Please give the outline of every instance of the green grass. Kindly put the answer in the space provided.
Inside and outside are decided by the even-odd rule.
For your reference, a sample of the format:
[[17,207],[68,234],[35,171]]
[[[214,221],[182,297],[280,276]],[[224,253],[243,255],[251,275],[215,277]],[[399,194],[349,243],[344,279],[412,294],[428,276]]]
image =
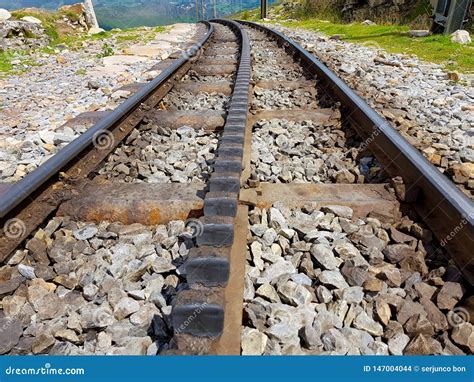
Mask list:
[[13,61],[13,59],[12,55],[8,52],[0,52],[0,72],[8,72],[12,70],[13,68],[13,64],[12,66],[11,61]]
[[[295,8],[287,15],[278,3],[270,7],[269,13],[273,18],[272,22],[276,22],[289,27],[299,27],[313,31],[319,31],[329,35],[343,34],[342,40],[366,45],[370,47],[379,47],[391,53],[401,53],[409,55],[415,55],[422,60],[440,64],[448,70],[454,70],[466,73],[474,73],[474,44],[462,45],[450,42],[450,36],[434,35],[423,38],[412,38],[407,35],[407,31],[414,28],[407,25],[396,25],[385,22],[378,22],[379,25],[367,26],[355,22],[350,24],[343,23],[331,7],[331,2],[321,0],[317,9],[310,4],[314,3],[302,1],[300,6]],[[431,13],[428,0],[419,0],[414,8],[406,19],[407,24],[421,16]],[[232,18],[254,21],[260,21],[260,10],[256,8],[233,15]],[[299,21],[284,21],[290,18]]]
[[449,36],[435,35],[423,38],[411,38],[405,34],[410,28],[407,26],[385,25],[366,26],[359,24],[339,24],[327,22],[321,20],[309,19],[307,20],[288,22],[282,22],[282,25],[290,27],[301,27],[309,30],[322,32],[328,35],[332,35],[339,34],[343,35],[342,39],[349,42],[364,44],[371,46],[379,46],[389,52],[394,53],[402,53],[410,55],[414,54],[421,59],[427,61],[440,64],[451,70],[454,69],[463,72],[474,72],[474,44],[462,45],[456,43],[452,43]]
[[139,35],[120,35],[116,37],[117,42],[129,42],[127,41],[135,42],[140,40],[141,36]]
[[156,33],[161,33],[165,31],[166,31],[167,27],[165,26],[157,26],[159,27],[155,27],[151,30]]
[[[0,75],[11,74],[17,74],[26,72],[28,70],[22,65],[26,65],[30,67],[35,66],[41,66],[38,62],[30,58],[27,51],[20,51],[14,51],[0,52]],[[13,65],[12,62],[17,60],[21,61],[19,65]]]
[[60,37],[55,25],[55,22],[60,19],[64,15],[61,13],[37,12],[32,11],[28,12],[22,11],[11,11],[11,15],[19,19],[25,16],[32,16],[37,18],[42,21],[42,25],[45,29],[46,34],[51,38],[52,42],[55,42],[60,39]]

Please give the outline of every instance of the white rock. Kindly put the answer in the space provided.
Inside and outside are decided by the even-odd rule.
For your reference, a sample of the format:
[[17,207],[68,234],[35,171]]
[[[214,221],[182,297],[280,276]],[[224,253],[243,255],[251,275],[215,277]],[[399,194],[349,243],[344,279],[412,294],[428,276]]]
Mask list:
[[310,253],[325,269],[330,270],[337,270],[340,263],[335,257],[332,252],[331,248],[326,244],[316,244],[311,247]]
[[426,37],[430,35],[430,31],[428,30],[411,30],[407,32],[409,36],[414,37]]
[[456,43],[463,44],[468,44],[472,42],[471,38],[469,34],[470,33],[465,30],[458,30],[451,34],[451,41]]
[[140,307],[139,303],[131,298],[127,297],[121,299],[115,307],[114,312],[114,316],[118,319],[116,320],[121,320],[129,316],[133,313],[137,312],[140,308]]
[[304,285],[311,286],[312,284],[312,280],[307,275],[302,273],[297,273],[299,274],[294,274],[291,276],[291,280],[300,285]]
[[342,299],[348,303],[350,304],[353,303],[358,304],[362,302],[364,295],[363,288],[358,286],[352,286],[354,287],[350,287],[343,290]]
[[[322,335],[321,339],[325,350],[329,351],[333,351],[339,354],[346,355],[349,349],[349,344],[344,336],[339,330],[335,329],[331,329]],[[354,354],[352,351],[350,354]]]
[[264,333],[260,333],[258,330],[246,327],[245,327],[243,331],[242,338],[242,355],[262,355],[265,349],[268,339],[268,338]]
[[292,326],[285,322],[281,322],[272,326],[267,330],[267,334],[272,338],[274,338],[284,343],[289,342],[298,338],[298,332],[296,327]]
[[3,22],[10,19],[11,17],[11,13],[5,9],[0,8],[0,22]]
[[255,292],[256,295],[265,298],[271,302],[280,303],[280,299],[274,287],[268,283],[263,283]]
[[286,283],[278,287],[278,292],[284,301],[290,304],[295,306],[306,305],[310,303],[312,299],[311,293],[303,286],[299,285],[292,281],[287,281]]
[[288,228],[286,220],[282,214],[279,210],[275,208],[271,208],[269,212],[269,216],[270,224],[271,227],[276,229],[276,230],[280,229],[284,229]]
[[91,283],[83,287],[83,295],[87,300],[91,301],[95,297],[99,290],[99,288],[95,285]]
[[347,206],[335,205],[329,205],[321,208],[322,211],[326,213],[333,213],[337,216],[344,218],[351,219],[353,214],[353,209]]
[[390,354],[395,355],[403,355],[403,351],[407,345],[409,343],[410,339],[406,334],[402,333],[398,333],[393,337],[388,340],[388,346]]
[[22,20],[30,23],[37,24],[42,24],[42,21],[35,17],[31,16],[26,16],[20,19]]
[[376,322],[370,317],[369,317],[365,311],[363,311],[359,313],[359,314],[355,319],[353,324],[355,328],[366,331],[367,332],[374,336],[379,336],[383,335],[383,328],[380,324]]
[[317,287],[316,291],[316,295],[320,303],[329,303],[333,298],[331,291],[328,290],[325,286],[321,285]]
[[321,273],[320,278],[321,283],[332,286],[339,289],[345,288],[349,287],[349,286],[342,275],[339,272],[326,270]]
[[100,28],[95,27],[91,28],[88,32],[89,35],[93,35],[103,33],[101,32],[105,32],[105,30],[101,28]]
[[115,100],[117,100],[121,98],[126,98],[131,94],[129,91],[123,90],[118,90],[111,94],[111,98]]
[[31,280],[36,278],[35,271],[33,267],[24,265],[23,264],[19,264],[18,267],[18,272],[24,277]]
[[282,260],[280,260],[271,265],[263,272],[262,277],[267,279],[270,281],[281,276],[285,274],[292,274],[296,273],[296,270],[293,264],[290,262]]
[[74,237],[78,240],[87,240],[95,236],[98,231],[98,228],[94,225],[88,225],[78,229],[74,230],[73,233]]

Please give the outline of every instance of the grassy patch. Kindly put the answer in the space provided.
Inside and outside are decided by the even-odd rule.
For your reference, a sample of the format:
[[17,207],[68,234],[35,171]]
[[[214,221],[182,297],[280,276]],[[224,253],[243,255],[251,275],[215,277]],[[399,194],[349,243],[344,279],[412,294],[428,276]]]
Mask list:
[[260,9],[254,9],[250,10],[246,10],[242,12],[236,14],[231,17],[237,19],[241,20],[254,21],[255,21],[259,19],[260,17]]
[[159,27],[155,27],[151,30],[154,32],[157,33],[161,33],[165,31],[166,31],[167,28],[164,26],[157,26]]
[[138,35],[119,35],[116,37],[116,41],[119,42],[129,42],[127,41],[135,42],[140,40],[140,36]]
[[423,38],[411,38],[405,34],[409,30],[409,26],[383,25],[367,26],[359,24],[341,24],[326,22],[322,20],[308,19],[308,20],[284,22],[282,24],[289,27],[301,27],[309,30],[322,32],[329,35],[341,34],[343,40],[372,46],[379,46],[389,52],[394,53],[414,54],[421,59],[443,65],[448,69],[454,69],[463,72],[474,72],[474,44],[462,45],[456,43],[452,43],[449,36],[435,35]]
[[13,61],[13,57],[12,57],[11,53],[7,52],[0,52],[0,72],[10,72],[13,68],[13,66],[11,62]]
[[[0,75],[15,74],[23,73],[27,71],[29,67],[36,66],[40,66],[40,64],[29,56],[27,51],[17,50],[19,51],[14,51],[0,52]],[[16,65],[12,64],[17,61]]]
[[42,21],[42,25],[44,28],[46,33],[51,39],[53,43],[60,39],[58,31],[55,24],[63,15],[59,13],[54,13],[43,11],[12,11],[12,16],[13,16],[19,19],[26,16],[32,16]]

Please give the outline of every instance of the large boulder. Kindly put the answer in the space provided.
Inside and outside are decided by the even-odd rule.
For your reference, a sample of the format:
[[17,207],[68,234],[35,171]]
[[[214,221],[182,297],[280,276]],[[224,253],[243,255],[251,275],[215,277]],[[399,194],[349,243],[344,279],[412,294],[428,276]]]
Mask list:
[[45,46],[49,43],[49,38],[46,34],[44,29],[40,24],[19,20],[9,20],[0,23],[0,51],[30,48],[35,48]]
[[458,30],[451,34],[451,41],[456,43],[463,44],[468,44],[472,42],[471,38],[469,34],[466,30]]
[[88,34],[91,35],[99,34],[105,32],[105,30],[101,28],[95,27],[93,27],[89,29]]
[[5,9],[0,8],[0,22],[3,22],[10,19],[11,17],[11,15],[9,11]]

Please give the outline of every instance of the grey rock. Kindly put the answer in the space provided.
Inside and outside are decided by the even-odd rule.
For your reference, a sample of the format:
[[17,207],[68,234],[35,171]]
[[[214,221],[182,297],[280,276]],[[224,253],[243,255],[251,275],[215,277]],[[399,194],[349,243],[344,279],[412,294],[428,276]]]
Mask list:
[[362,266],[355,266],[352,261],[346,261],[341,269],[341,273],[344,277],[348,284],[352,286],[362,286],[368,277],[368,272],[366,268]]
[[115,306],[114,311],[114,315],[117,320],[121,320],[127,317],[136,312],[140,309],[140,306],[138,302],[128,297],[123,297]]
[[33,354],[43,354],[47,353],[49,349],[51,349],[56,342],[55,338],[51,335],[47,333],[42,333],[38,335],[37,335],[34,340],[32,344],[32,350]]
[[357,304],[361,303],[364,297],[364,293],[363,288],[358,286],[353,286],[355,287],[350,287],[343,290],[342,295],[342,299],[348,303],[351,304]]
[[309,349],[315,349],[320,347],[323,345],[321,339],[321,327],[317,324],[312,326],[310,325],[305,325],[300,331],[300,335],[302,339],[305,346]]
[[292,341],[298,338],[298,332],[296,328],[284,322],[282,322],[271,326],[267,329],[266,334],[271,338],[273,338],[283,343]]
[[453,309],[454,307],[463,296],[463,292],[462,287],[459,283],[447,281],[443,286],[439,292],[437,296],[437,304],[440,309],[444,309],[449,310]]
[[327,311],[322,311],[318,313],[317,312],[315,319],[319,324],[321,328],[322,333],[326,333],[329,329],[334,328],[342,328],[343,324],[342,319],[335,314],[331,312]]
[[344,355],[348,353],[355,354],[353,350],[349,348],[349,345],[344,335],[337,329],[330,329],[322,335],[321,339],[325,350],[328,351],[332,351],[338,354]]
[[304,286],[296,284],[292,281],[287,281],[287,282],[278,286],[278,292],[281,297],[283,301],[295,306],[306,305],[310,303],[312,299],[312,294]]
[[429,30],[410,30],[406,33],[411,37],[426,37],[430,35],[431,34]]
[[97,294],[99,290],[99,288],[94,284],[90,283],[83,287],[83,295],[86,300],[90,301],[94,299],[94,298]]
[[381,336],[383,333],[383,328],[380,324],[376,322],[370,317],[369,317],[365,311],[363,311],[359,313],[359,314],[355,319],[353,324],[355,328],[366,331],[367,332],[374,336]]
[[403,352],[408,343],[409,343],[410,339],[408,336],[402,333],[399,333],[393,337],[388,340],[388,345],[390,354],[395,355],[403,355]]
[[86,240],[90,239],[96,235],[98,231],[98,228],[94,225],[87,225],[79,229],[73,231],[73,233],[74,237],[78,240]]
[[318,299],[319,302],[324,303],[328,303],[332,301],[333,297],[333,296],[330,290],[328,290],[325,286],[321,285],[316,288],[316,295]]
[[282,275],[289,274],[289,275],[297,273],[295,267],[290,261],[280,260],[272,264],[262,273],[262,277],[270,281],[274,280]]
[[321,273],[320,278],[320,282],[326,285],[332,286],[332,287],[340,289],[349,287],[349,286],[340,273],[336,271],[332,271],[326,270]]
[[268,300],[268,301],[273,302],[279,303],[281,302],[277,292],[273,286],[268,283],[264,283],[255,291],[255,295],[262,297]]
[[340,263],[333,254],[331,249],[328,245],[324,244],[316,244],[312,246],[310,251],[312,256],[325,268],[323,269],[331,270],[337,270]]
[[337,216],[344,218],[351,219],[353,215],[353,209],[347,206],[335,205],[328,205],[322,207],[321,210],[326,213],[332,213]]
[[0,354],[6,354],[15,347],[18,343],[21,336],[23,332],[23,327],[22,322],[15,318],[4,317],[0,319]]
[[264,352],[267,344],[268,338],[264,333],[262,333],[255,329],[244,327],[242,334],[242,355],[262,355]]

